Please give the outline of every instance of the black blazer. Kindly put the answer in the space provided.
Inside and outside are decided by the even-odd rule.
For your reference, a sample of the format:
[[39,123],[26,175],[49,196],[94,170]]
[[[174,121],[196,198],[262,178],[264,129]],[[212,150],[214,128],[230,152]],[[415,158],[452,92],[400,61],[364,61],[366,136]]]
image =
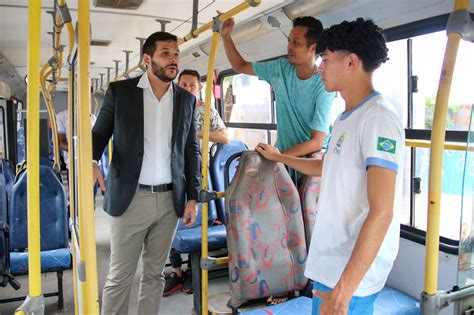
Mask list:
[[[138,181],[142,165],[144,150],[144,120],[143,89],[137,87],[140,77],[110,83],[102,106],[95,124],[92,130],[93,158],[99,160],[108,141],[113,134],[113,153],[106,184],[106,190],[104,200],[104,210],[112,216],[120,216],[128,207],[137,189]],[[182,217],[186,200],[198,200],[198,195],[200,188],[200,173],[201,157],[198,143],[195,133],[195,124],[194,113],[196,106],[196,97],[172,83],[174,95],[173,106],[173,126],[171,143],[172,147],[171,160],[174,207],[178,217]]]

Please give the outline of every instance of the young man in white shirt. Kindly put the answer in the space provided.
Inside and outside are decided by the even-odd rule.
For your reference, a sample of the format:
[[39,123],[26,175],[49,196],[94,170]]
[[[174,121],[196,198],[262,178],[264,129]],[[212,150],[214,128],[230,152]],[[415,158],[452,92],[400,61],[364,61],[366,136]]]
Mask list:
[[255,149],[268,159],[282,162],[306,174],[318,176],[322,175],[321,194],[319,198],[319,209],[306,265],[305,275],[314,280],[313,314],[372,314],[374,301],[385,283],[398,250],[399,232],[399,213],[402,195],[404,147],[404,128],[396,111],[387,99],[374,90],[372,79],[373,72],[387,59],[387,49],[382,31],[372,21],[360,18],[351,22],[345,21],[324,31],[318,43],[317,51],[323,59],[318,69],[327,90],[340,92],[346,103],[345,110],[335,121],[329,146],[323,161],[311,159],[301,159],[281,154],[277,149],[265,144],[259,144]]

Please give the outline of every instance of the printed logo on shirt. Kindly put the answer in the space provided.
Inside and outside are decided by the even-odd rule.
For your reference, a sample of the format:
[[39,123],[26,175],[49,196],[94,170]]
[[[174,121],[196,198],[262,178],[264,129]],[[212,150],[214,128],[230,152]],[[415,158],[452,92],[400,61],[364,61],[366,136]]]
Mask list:
[[340,136],[333,150],[333,153],[338,155],[340,154],[341,148],[345,138],[345,132],[343,132]]
[[378,137],[377,146],[377,150],[380,151],[384,152],[393,153],[393,155],[396,151],[396,141],[394,140],[382,137]]

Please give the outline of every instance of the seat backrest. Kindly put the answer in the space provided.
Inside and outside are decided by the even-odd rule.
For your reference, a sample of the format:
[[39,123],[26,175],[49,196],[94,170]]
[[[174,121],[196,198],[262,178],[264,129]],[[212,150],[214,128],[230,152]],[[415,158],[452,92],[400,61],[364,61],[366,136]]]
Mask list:
[[[308,176],[304,175],[302,179],[299,190],[301,199],[305,231],[306,243],[307,247],[309,248],[310,243],[318,211],[318,204],[321,185],[321,177],[312,176]],[[314,153],[312,157],[318,159],[322,159],[323,153]]]
[[283,164],[268,161],[255,152],[250,151],[242,153],[238,169],[226,193],[227,239],[229,258],[229,273],[231,293],[231,306],[236,307],[246,301],[265,297],[279,293],[302,289],[305,285],[307,280],[304,276],[304,266],[307,256],[301,207],[298,192]]
[[103,174],[103,175],[105,179],[108,175],[109,163],[109,145],[107,145],[101,157],[100,164],[100,168]]
[[[65,193],[64,189],[57,176],[50,167],[44,166],[40,166],[40,222],[41,244],[41,250],[47,250],[58,249],[67,247],[67,228],[67,211]],[[10,247],[10,251],[23,251],[28,247],[27,240],[27,175],[28,169],[19,177],[13,188],[12,199],[12,203],[9,209]]]
[[304,220],[305,234],[307,247],[309,247],[318,210],[317,206],[318,204],[320,189],[321,181],[321,177],[309,176],[305,175],[302,179],[300,189],[300,196],[302,203],[303,218]]
[[[211,155],[210,162],[210,172],[213,186],[213,190],[223,192],[226,188],[224,182],[224,170],[227,159],[233,155],[240,152],[247,150],[249,148],[242,141],[238,140],[232,140],[227,144],[218,144],[214,154]],[[222,221],[224,220],[225,206],[225,202],[223,198],[215,200],[216,204],[217,215],[218,219]],[[229,171],[229,179],[232,179],[234,175],[238,165],[238,161],[234,161],[230,166]]]

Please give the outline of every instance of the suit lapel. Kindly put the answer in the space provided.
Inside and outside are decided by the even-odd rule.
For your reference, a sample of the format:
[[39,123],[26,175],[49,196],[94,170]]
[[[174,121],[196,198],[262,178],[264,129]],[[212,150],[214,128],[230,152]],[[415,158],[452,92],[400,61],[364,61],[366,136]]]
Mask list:
[[144,106],[143,93],[143,89],[137,86],[138,80],[133,87],[131,100],[132,99],[137,101],[135,110],[132,110],[136,113],[135,118],[135,120],[138,132],[138,136],[141,141],[139,141],[140,145],[143,151],[144,135]]
[[172,137],[171,141],[172,145],[172,149],[173,148],[176,141],[178,130],[180,123],[182,106],[181,105],[182,102],[181,97],[181,93],[176,87],[174,83],[172,83],[173,91],[173,108]]

